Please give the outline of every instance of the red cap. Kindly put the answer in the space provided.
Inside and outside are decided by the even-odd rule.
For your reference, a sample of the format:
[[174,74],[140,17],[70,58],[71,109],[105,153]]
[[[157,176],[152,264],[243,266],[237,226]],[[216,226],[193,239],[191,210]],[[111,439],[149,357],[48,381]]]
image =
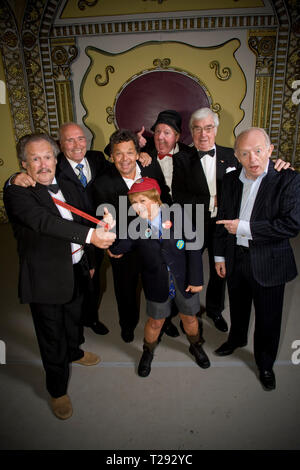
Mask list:
[[138,179],[132,186],[128,193],[128,194],[132,194],[138,192],[142,192],[147,191],[152,189],[156,189],[157,190],[159,194],[161,194],[161,190],[158,183],[155,179],[147,177],[143,177],[143,178]]

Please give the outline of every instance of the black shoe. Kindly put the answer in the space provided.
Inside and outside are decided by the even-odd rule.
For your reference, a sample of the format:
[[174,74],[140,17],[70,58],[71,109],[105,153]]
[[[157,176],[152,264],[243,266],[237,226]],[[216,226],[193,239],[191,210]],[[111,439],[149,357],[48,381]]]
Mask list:
[[215,326],[219,331],[226,332],[228,331],[228,326],[226,322],[222,316],[222,314],[208,314],[207,312],[207,317],[211,318],[213,321]]
[[134,339],[134,330],[126,328],[125,328],[121,330],[121,336],[124,342],[129,343],[133,341]]
[[214,353],[218,356],[226,356],[230,355],[234,352],[236,348],[246,346],[246,344],[243,344],[239,346],[235,346],[230,343],[227,340],[226,342],[222,344],[219,348],[214,351]]
[[179,336],[180,335],[178,330],[176,326],[170,321],[166,321],[168,322],[165,322],[162,328],[163,333],[164,333],[169,336],[174,338]]
[[109,333],[109,330],[102,322],[98,321],[93,323],[90,325],[86,325],[89,327],[97,334],[101,335],[105,335]]
[[195,343],[190,345],[189,351],[195,358],[196,362],[200,367],[205,369],[210,367],[210,362],[208,357],[202,347],[200,343]]
[[276,382],[275,375],[272,369],[271,371],[268,370],[260,370],[259,373],[259,379],[264,389],[264,390],[269,391],[274,390],[276,387]]
[[154,354],[147,349],[144,349],[142,356],[139,363],[138,370],[138,375],[141,377],[146,377],[150,374],[151,370],[151,365],[153,358]]

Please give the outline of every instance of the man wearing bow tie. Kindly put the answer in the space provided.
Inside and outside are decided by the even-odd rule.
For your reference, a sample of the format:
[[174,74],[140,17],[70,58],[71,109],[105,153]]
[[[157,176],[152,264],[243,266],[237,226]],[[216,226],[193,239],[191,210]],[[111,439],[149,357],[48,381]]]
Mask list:
[[[96,177],[104,173],[108,163],[103,153],[99,151],[87,150],[87,140],[83,129],[75,123],[70,122],[62,125],[59,130],[59,139],[61,151],[57,157],[56,176],[58,180],[63,182],[69,189],[68,203],[94,216],[94,207],[92,197],[92,190]],[[100,289],[100,269],[103,257],[103,250],[95,249],[95,255],[90,262],[93,267],[91,271],[92,277],[86,288],[86,293],[83,306],[83,324],[92,329],[96,334],[105,335],[110,331],[107,328],[98,318],[98,311],[100,303],[101,294]],[[13,180],[14,184],[26,187],[36,184],[27,173],[18,173]]]
[[80,325],[85,278],[89,276],[89,267],[85,252],[86,246],[94,245],[99,248],[106,249],[114,242],[115,234],[88,227],[82,223],[83,219],[66,208],[62,208],[54,202],[53,197],[62,201],[69,200],[69,186],[63,181],[56,180],[55,173],[59,150],[54,140],[44,134],[33,135],[23,136],[18,145],[18,157],[22,166],[30,177],[35,182],[34,186],[24,187],[12,184],[4,186],[4,201],[6,210],[17,240],[20,260],[19,289],[20,302],[29,304],[32,314],[46,376],[47,389],[51,397],[51,404],[54,414],[61,419],[68,419],[72,414],[72,405],[67,393],[69,374],[69,362],[76,362],[86,366],[96,365],[100,360],[98,355],[79,349]]
[[214,235],[218,203],[220,196],[223,176],[228,172],[236,169],[239,165],[234,155],[233,149],[216,145],[215,141],[219,122],[218,116],[208,108],[201,108],[194,112],[190,119],[190,128],[194,145],[191,149],[190,157],[178,159],[174,168],[173,195],[175,202],[183,203],[195,204],[204,204],[204,218],[205,222],[203,251],[207,248],[208,252],[210,272],[206,293],[206,313],[213,321],[217,329],[223,332],[228,330],[227,324],[221,314],[224,308],[225,286],[225,280],[220,278],[215,271],[212,240]]

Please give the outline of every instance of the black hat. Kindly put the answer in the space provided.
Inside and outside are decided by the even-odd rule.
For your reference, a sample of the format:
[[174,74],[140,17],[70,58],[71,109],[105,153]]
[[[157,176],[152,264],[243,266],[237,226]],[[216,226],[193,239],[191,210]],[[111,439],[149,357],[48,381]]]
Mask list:
[[155,123],[150,129],[154,132],[156,125],[161,123],[166,124],[170,126],[176,130],[177,132],[181,133],[181,129],[182,119],[180,115],[177,111],[173,110],[167,110],[160,112]]

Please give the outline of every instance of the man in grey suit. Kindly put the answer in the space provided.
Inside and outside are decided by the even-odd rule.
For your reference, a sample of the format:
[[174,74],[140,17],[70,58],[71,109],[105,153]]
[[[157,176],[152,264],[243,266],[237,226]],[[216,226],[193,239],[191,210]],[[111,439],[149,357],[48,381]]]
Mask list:
[[280,172],[275,171],[273,162],[269,159],[273,150],[269,137],[263,129],[251,128],[242,132],[237,138],[235,144],[235,154],[242,166],[241,170],[230,173],[224,177],[223,182],[221,204],[218,213],[217,227],[215,237],[215,251],[216,270],[221,279],[227,279],[230,307],[231,326],[228,338],[215,352],[219,356],[231,355],[236,348],[246,346],[252,301],[255,308],[254,356],[259,372],[259,379],[265,390],[272,390],[277,386],[273,367],[277,354],[279,342],[285,283],[295,278],[298,273],[289,239],[298,235],[300,228],[300,175],[290,169]]

